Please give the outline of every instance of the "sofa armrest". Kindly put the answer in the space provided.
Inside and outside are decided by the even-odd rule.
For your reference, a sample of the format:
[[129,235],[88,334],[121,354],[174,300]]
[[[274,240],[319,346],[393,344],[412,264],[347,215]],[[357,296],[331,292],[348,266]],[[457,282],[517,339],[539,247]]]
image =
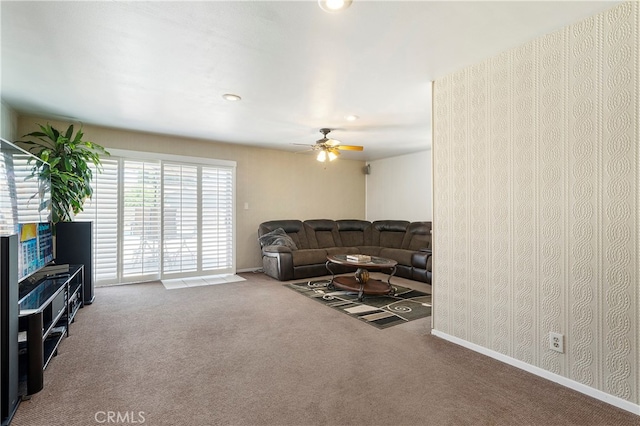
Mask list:
[[424,249],[413,253],[411,258],[412,266],[420,269],[427,270],[427,264],[432,255],[431,250]]
[[292,251],[289,247],[278,245],[270,245],[262,248],[263,267],[266,274],[281,281],[293,280],[293,256]]
[[281,245],[270,245],[262,248],[263,254],[264,255],[276,256],[281,253],[290,253],[293,251],[289,247]]

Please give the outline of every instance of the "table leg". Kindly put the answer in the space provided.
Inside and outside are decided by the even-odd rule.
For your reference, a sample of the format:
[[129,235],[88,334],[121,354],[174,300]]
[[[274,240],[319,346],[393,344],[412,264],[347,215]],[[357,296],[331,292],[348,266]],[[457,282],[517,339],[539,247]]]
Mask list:
[[358,302],[362,302],[364,299],[364,287],[369,280],[369,272],[366,268],[359,267],[355,272],[354,277],[359,284]]
[[331,273],[332,276],[330,281],[327,285],[327,288],[330,290],[335,290],[335,287],[333,283],[334,281],[335,275],[334,271],[331,270],[330,265],[332,265],[332,262],[328,261],[327,261],[325,265],[327,270]]
[[391,274],[388,276],[387,283],[389,287],[389,294],[392,295],[395,293],[393,287],[390,282],[391,278],[395,275],[397,269],[395,265],[391,270]]

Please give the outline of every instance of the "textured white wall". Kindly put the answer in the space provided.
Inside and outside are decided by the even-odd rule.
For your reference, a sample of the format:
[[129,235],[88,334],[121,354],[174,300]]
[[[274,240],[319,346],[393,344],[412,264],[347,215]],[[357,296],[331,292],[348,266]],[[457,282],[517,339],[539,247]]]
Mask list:
[[[629,2],[434,82],[434,330],[537,367],[631,403],[640,404],[640,292],[639,288],[640,206],[640,132],[639,4]],[[548,350],[548,332],[565,334],[565,355]]]
[[366,176],[366,216],[369,221],[383,220],[432,221],[432,167],[431,150],[419,152],[380,160],[371,161],[371,174]]

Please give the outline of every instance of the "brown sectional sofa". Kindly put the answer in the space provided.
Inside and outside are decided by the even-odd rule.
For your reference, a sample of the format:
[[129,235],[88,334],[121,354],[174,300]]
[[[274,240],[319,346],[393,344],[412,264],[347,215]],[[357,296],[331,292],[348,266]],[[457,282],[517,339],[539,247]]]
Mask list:
[[[415,222],[388,220],[370,222],[362,220],[338,220],[319,219],[315,220],[279,220],[265,222],[259,225],[258,234],[261,244],[264,273],[281,281],[320,276],[328,274],[326,267],[327,255],[357,253],[393,259],[398,262],[396,275],[413,280],[431,283],[431,222]],[[274,244],[268,239],[280,227],[286,234],[285,241],[279,240]],[[336,273],[352,272],[353,268],[333,264]]]

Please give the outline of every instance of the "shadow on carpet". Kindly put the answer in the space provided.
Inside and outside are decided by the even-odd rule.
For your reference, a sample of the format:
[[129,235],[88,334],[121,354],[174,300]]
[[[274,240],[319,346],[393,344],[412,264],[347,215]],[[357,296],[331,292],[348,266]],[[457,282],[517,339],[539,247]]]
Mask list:
[[431,295],[415,290],[400,286],[394,285],[395,295],[371,296],[365,296],[363,302],[358,302],[357,293],[347,291],[327,289],[328,280],[320,280],[286,284],[285,286],[328,306],[381,329],[401,324],[418,319],[427,317],[431,315]]

